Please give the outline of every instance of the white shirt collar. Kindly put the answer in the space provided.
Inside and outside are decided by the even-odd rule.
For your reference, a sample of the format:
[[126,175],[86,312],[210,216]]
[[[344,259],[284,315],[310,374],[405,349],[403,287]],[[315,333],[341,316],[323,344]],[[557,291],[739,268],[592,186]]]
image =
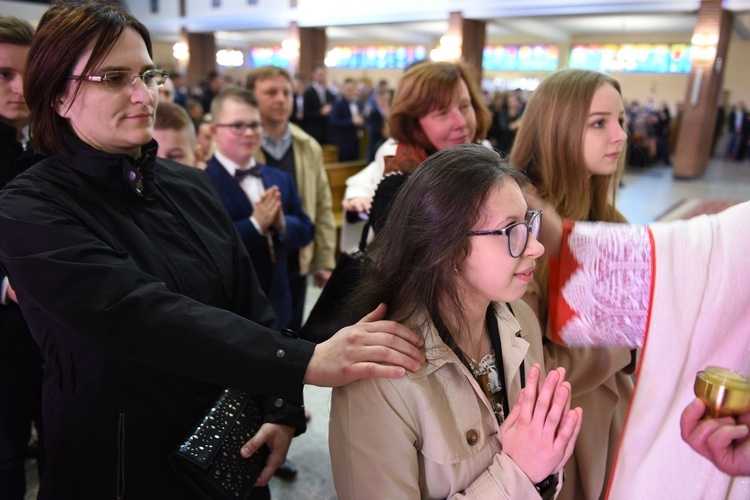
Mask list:
[[249,161],[246,165],[242,166],[239,165],[216,150],[214,154],[216,158],[219,162],[226,170],[230,175],[234,177],[236,170],[244,170],[255,166],[255,160],[252,156]]

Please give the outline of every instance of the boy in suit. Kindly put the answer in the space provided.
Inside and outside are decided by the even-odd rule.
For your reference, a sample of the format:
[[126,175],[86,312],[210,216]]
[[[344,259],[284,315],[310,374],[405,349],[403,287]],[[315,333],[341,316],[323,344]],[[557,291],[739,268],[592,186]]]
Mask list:
[[212,119],[211,131],[216,148],[213,156],[208,162],[206,171],[213,182],[227,211],[232,218],[250,255],[262,287],[271,302],[280,328],[287,328],[291,320],[292,306],[287,267],[287,253],[290,248],[299,249],[310,243],[314,236],[314,225],[303,211],[300,199],[291,177],[281,170],[257,163],[254,158],[260,146],[262,135],[262,128],[258,106],[251,92],[241,88],[227,87],[215,97],[211,107]]

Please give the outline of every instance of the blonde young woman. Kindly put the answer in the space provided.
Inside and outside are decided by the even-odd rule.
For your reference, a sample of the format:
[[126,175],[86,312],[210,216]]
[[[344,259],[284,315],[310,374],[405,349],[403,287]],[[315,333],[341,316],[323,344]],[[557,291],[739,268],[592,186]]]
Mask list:
[[[528,104],[509,161],[526,173],[539,195],[550,203],[562,217],[575,220],[614,222],[627,222],[614,206],[615,189],[624,164],[626,134],[623,128],[624,112],[619,82],[606,75],[581,69],[566,69],[555,73],[546,78],[534,93]],[[573,389],[572,404],[583,408],[586,416],[574,454],[566,465],[566,479],[560,499],[596,499],[605,496],[608,481],[633,390],[632,374],[635,368],[635,351],[625,348],[596,348],[572,349],[545,341],[545,362],[548,368],[565,367]],[[547,302],[548,298],[548,270],[545,262],[541,262],[535,275],[535,281],[525,295],[525,299],[537,313],[543,330],[549,335]]]

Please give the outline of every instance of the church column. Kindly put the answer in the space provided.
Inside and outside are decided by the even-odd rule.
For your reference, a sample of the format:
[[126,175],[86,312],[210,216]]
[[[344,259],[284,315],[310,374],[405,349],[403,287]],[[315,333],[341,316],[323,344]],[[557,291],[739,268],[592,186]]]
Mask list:
[[695,178],[704,175],[710,157],[719,97],[722,86],[724,68],[733,20],[733,13],[722,8],[722,0],[702,0],[692,40],[692,50],[693,68],[689,79],[673,161],[673,175],[677,178]]
[[312,75],[313,66],[317,64],[323,64],[327,51],[327,38],[325,28],[299,27],[299,73],[305,80],[309,81]]
[[199,82],[209,73],[216,70],[216,47],[213,33],[187,33],[189,57],[186,76],[187,80],[191,85]]
[[449,19],[449,32],[454,35],[459,37],[461,41],[461,52],[460,56],[462,60],[475,69],[480,81],[482,77],[482,66],[483,52],[486,40],[485,41],[486,22],[480,20],[464,19],[461,12],[451,12]]

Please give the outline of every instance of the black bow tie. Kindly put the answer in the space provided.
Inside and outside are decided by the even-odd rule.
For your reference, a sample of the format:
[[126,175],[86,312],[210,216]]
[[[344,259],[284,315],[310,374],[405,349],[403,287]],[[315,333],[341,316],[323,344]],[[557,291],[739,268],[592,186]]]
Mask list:
[[237,181],[240,182],[246,177],[250,175],[257,177],[261,177],[261,169],[259,165],[256,165],[248,169],[239,169],[235,171],[234,176]]

